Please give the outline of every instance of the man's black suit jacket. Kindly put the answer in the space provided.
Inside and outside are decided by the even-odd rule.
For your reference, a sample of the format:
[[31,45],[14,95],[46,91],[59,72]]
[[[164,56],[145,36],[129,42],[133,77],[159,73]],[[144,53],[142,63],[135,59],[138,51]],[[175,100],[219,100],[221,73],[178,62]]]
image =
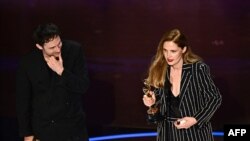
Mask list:
[[83,136],[87,138],[85,122],[85,115],[82,109],[82,95],[87,89],[89,82],[87,74],[87,71],[81,45],[72,41],[63,41],[62,52],[61,50],[62,55],[64,70],[61,76],[58,75],[49,68],[45,61],[41,50],[35,49],[30,53],[23,57],[17,70],[16,89],[17,114],[19,123],[19,129],[21,137],[25,136],[34,135],[42,141],[61,141],[72,136]]

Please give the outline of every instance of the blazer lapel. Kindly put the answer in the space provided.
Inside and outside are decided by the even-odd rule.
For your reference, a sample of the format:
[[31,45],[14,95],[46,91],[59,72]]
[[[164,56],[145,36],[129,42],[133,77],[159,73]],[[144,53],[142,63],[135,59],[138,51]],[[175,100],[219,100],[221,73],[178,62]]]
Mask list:
[[46,90],[50,87],[50,83],[47,82],[51,82],[51,75],[52,75],[45,61],[44,60],[42,52],[40,50],[36,50],[36,54],[37,58],[35,60],[34,65],[34,69],[36,69],[36,71],[39,76],[37,76],[38,80],[37,80],[40,87]]
[[191,69],[192,71],[191,66],[193,65],[189,64],[184,64],[182,70],[181,83],[180,98],[180,104],[185,94],[187,88],[189,84],[190,80],[192,76]]

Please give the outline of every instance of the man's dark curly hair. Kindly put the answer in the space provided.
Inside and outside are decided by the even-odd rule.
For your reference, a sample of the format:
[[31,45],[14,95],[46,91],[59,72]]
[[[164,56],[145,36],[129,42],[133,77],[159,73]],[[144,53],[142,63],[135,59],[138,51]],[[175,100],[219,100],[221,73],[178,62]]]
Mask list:
[[60,32],[58,28],[55,24],[51,23],[46,23],[48,24],[40,24],[34,31],[33,35],[33,39],[35,43],[40,45],[43,46],[45,42],[46,43],[50,41],[55,38],[55,37],[60,36]]

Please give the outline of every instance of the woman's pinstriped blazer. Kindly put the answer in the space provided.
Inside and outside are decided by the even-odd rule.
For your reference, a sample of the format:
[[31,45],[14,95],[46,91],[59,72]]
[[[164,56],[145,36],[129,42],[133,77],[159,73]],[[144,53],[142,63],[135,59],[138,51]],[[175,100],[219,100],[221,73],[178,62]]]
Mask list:
[[[157,133],[158,131],[157,141],[213,141],[212,130],[210,120],[213,115],[220,105],[222,98],[217,87],[215,85],[212,79],[210,74],[209,67],[203,62],[200,61],[192,64],[184,64],[182,71],[180,97],[180,102],[179,109],[182,117],[193,117],[197,120],[196,124],[188,129],[178,129],[173,125],[173,121],[165,120],[157,122]],[[168,110],[167,112],[166,101],[167,94],[165,93],[163,88],[155,89],[155,93],[157,96],[157,100],[160,104],[160,110],[162,115],[167,116]]]

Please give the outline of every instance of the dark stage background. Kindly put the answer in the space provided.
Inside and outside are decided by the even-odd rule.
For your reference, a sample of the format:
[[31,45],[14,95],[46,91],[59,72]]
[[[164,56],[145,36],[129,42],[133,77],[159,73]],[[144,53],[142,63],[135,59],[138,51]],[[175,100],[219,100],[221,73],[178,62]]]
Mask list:
[[63,38],[76,40],[84,45],[84,48],[91,81],[91,85],[83,100],[87,115],[90,135],[102,135],[109,129],[118,129],[123,128],[127,129],[150,130],[154,131],[155,127],[146,123],[145,118],[145,113],[147,109],[142,102],[142,82],[152,57],[155,53],[157,45],[163,33],[172,28],[179,28],[186,34],[192,46],[193,51],[203,57],[205,61],[210,67],[215,82],[219,88],[223,97],[223,101],[222,105],[213,118],[213,126],[215,131],[222,131],[224,123],[250,123],[249,101],[250,97],[249,87],[250,73],[250,0],[215,0],[0,0],[0,105],[0,109],[1,141],[10,140],[17,135],[17,131],[15,105],[15,75],[16,67],[20,57],[36,46],[32,44],[31,36],[33,30],[39,23],[54,22],[59,26],[63,33]]

